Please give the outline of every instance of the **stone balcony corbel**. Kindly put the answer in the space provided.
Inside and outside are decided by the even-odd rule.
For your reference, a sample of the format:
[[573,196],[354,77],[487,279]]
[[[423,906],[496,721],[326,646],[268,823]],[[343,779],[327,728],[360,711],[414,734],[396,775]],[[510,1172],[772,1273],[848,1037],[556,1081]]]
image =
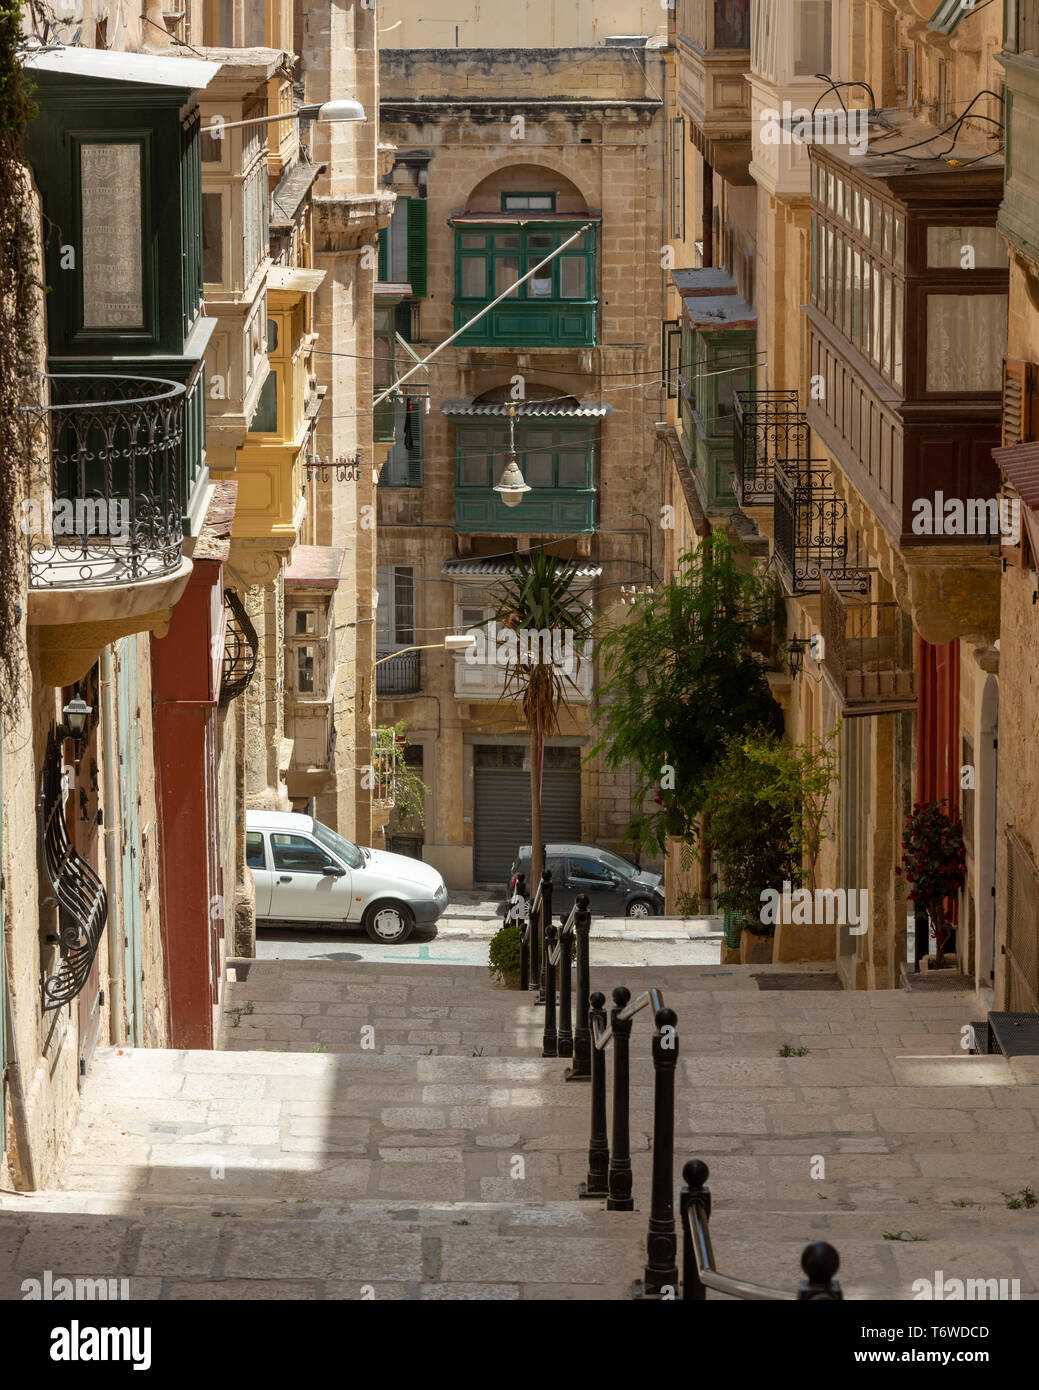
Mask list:
[[315,251],[327,253],[354,251],[368,243],[382,229],[389,225],[397,195],[389,190],[381,190],[374,193],[341,197],[315,196],[313,200]]

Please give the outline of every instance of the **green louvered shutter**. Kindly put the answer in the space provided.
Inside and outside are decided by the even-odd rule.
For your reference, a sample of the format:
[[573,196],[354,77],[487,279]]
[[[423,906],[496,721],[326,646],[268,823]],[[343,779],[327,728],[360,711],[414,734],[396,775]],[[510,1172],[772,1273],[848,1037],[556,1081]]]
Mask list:
[[407,486],[412,487],[420,487],[423,483],[423,423],[424,403],[420,400],[415,400],[413,408],[411,422],[412,426],[413,448],[407,451]]
[[407,204],[407,271],[413,297],[418,298],[425,297],[427,290],[427,204],[423,199],[411,198]]
[[384,228],[378,231],[378,280],[384,283],[388,282],[388,229]]

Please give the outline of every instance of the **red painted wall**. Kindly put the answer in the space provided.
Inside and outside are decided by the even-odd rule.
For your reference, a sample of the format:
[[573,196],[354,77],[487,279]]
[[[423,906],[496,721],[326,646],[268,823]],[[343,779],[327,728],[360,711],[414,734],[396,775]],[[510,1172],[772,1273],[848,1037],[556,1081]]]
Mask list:
[[169,1004],[171,1047],[189,1049],[212,1049],[214,1006],[219,1000],[219,940],[223,930],[223,915],[210,909],[220,892],[219,841],[216,799],[218,665],[214,655],[222,652],[222,567],[218,562],[196,562],[187,590],[173,611],[169,633],[164,639],[151,638],[162,917]]
[[959,654],[957,641],[934,647],[918,638],[918,689],[917,768],[915,802],[948,799],[951,807],[959,808]]

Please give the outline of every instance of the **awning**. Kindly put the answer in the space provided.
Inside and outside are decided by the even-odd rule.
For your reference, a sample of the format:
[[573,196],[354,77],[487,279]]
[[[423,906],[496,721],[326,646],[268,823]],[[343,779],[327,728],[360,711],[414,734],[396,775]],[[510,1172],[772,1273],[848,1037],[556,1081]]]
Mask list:
[[1028,535],[1034,557],[1039,558],[1039,442],[1027,442],[1016,445],[992,449],[992,456],[1004,477],[1020,498],[1023,523]]
[[287,588],[304,589],[319,588],[333,590],[337,587],[346,555],[346,549],[324,546],[296,544],[292,550],[289,562],[284,573],[284,583]]
[[316,292],[325,279],[327,272],[323,270],[287,267],[276,265],[271,267],[268,273],[268,290],[282,291],[292,293],[299,297],[305,294]]
[[672,283],[682,296],[711,297],[737,294],[737,285],[735,279],[727,270],[717,267],[703,267],[687,269],[674,269],[671,274]]
[[[475,559],[444,561],[442,575],[452,578],[483,577],[502,576],[513,572],[516,568],[512,560],[499,558],[487,559]],[[562,563],[560,567],[565,573],[572,574],[579,578],[599,578],[602,574],[602,566],[589,563],[571,563]]]
[[222,63],[185,58],[77,47],[65,47],[53,51],[29,52],[22,57],[23,64],[32,71],[47,72],[70,78],[83,77],[106,81],[196,90],[206,88],[220,70]]
[[[515,402],[517,417],[558,418],[605,418],[612,410],[612,405],[589,401],[582,401],[576,407],[535,401]],[[461,417],[485,417],[508,418],[508,403],[503,402],[487,403],[475,403],[458,400],[443,402],[441,409],[444,416]]]
[[701,330],[755,328],[757,323],[757,312],[738,294],[727,293],[713,296],[691,296],[683,299],[684,315],[693,326]]

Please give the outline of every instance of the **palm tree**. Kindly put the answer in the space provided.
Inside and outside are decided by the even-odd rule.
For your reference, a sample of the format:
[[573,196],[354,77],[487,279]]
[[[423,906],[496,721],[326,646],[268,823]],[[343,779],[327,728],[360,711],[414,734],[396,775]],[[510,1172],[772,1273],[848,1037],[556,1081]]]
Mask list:
[[[530,890],[533,894],[542,872],[541,785],[545,739],[558,730],[560,709],[569,707],[568,688],[574,689],[585,643],[593,635],[593,610],[575,590],[576,569],[541,549],[523,556],[515,554],[513,568],[500,585],[495,620],[499,628],[517,634],[516,659],[509,660],[500,701],[515,701],[521,705],[530,740],[531,812],[531,855]],[[577,661],[572,675],[559,668],[543,639],[531,641],[529,635],[550,633],[555,641],[568,637]]]

